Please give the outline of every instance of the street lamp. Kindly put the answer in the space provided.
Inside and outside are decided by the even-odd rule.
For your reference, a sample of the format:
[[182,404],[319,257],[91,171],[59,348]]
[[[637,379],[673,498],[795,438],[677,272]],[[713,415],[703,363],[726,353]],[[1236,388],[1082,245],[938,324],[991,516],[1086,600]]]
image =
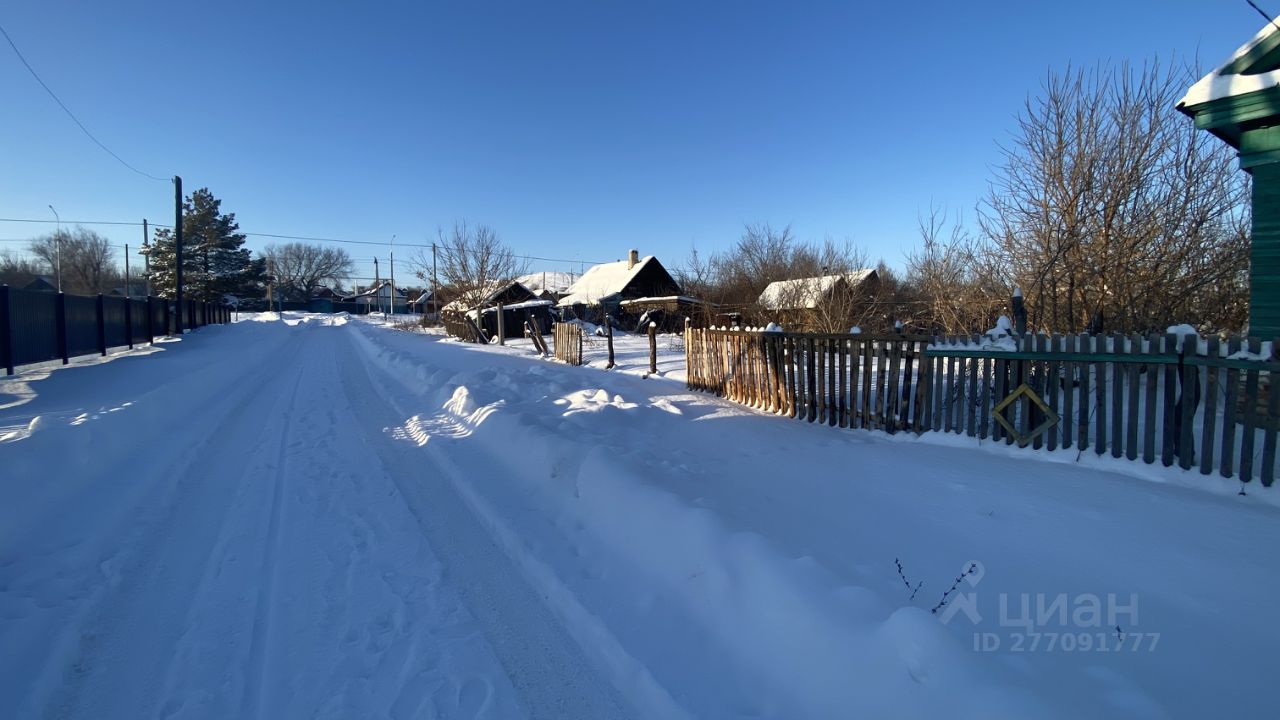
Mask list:
[[388,322],[390,315],[394,315],[395,288],[394,273],[394,241],[397,235],[393,234],[390,243],[390,286],[389,305],[390,311],[388,318]]
[[55,238],[55,259],[57,283],[58,292],[62,292],[61,279],[60,248],[61,243],[60,222],[60,216],[50,203],[48,206],[55,216],[56,225]]

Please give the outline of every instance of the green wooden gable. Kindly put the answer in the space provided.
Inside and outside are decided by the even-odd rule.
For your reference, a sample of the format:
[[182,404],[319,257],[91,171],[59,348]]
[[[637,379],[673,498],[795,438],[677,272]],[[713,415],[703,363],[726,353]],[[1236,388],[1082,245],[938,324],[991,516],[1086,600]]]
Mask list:
[[1280,336],[1280,34],[1275,25],[1269,23],[1261,32],[1235,52],[1225,63],[1191,87],[1176,107],[1194,119],[1196,127],[1210,132],[1238,150],[1242,169],[1252,174],[1252,227],[1250,269],[1250,335],[1269,339]]

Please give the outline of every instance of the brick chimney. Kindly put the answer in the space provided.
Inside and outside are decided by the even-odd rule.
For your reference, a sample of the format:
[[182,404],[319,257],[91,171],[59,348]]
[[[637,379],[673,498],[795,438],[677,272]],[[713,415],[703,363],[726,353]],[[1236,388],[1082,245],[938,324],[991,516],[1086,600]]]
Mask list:
[[628,270],[634,269],[634,268],[639,262],[639,257],[638,250],[634,249],[630,249],[628,257]]

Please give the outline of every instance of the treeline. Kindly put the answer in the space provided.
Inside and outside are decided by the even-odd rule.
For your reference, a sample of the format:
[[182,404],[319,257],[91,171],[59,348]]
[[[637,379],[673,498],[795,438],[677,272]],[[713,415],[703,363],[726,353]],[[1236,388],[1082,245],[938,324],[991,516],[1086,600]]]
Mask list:
[[[1175,111],[1176,102],[1195,73],[1153,62],[1142,67],[1106,66],[1048,74],[1039,95],[1027,99],[972,226],[933,207],[919,222],[919,245],[907,255],[901,273],[879,262],[878,281],[837,299],[825,318],[818,307],[807,313],[807,324],[823,330],[858,325],[868,330],[889,330],[900,322],[909,330],[954,334],[984,331],[1007,309],[1015,287],[1024,291],[1031,329],[1059,332],[1161,331],[1173,323],[1189,323],[1206,332],[1241,331],[1247,326],[1249,253],[1249,179],[1236,168],[1232,151]],[[868,266],[865,253],[848,243],[799,241],[786,229],[749,225],[734,247],[704,259],[694,252],[680,274],[686,290],[753,324],[764,324],[780,315],[759,302],[760,294],[771,281],[850,272]]]
[[[245,246],[246,236],[241,233],[234,213],[223,213],[220,200],[204,187],[184,198],[183,221],[183,283],[185,296],[195,300],[221,302],[230,297],[238,300],[263,297],[269,284],[286,300],[308,300],[322,285],[338,291],[355,267],[346,250],[293,242],[269,246],[257,257]],[[69,294],[105,294],[126,289],[126,269],[116,261],[115,245],[94,230],[77,227],[36,238],[29,243],[26,255],[0,252],[0,283],[22,288],[42,277]],[[157,228],[147,246],[137,249],[146,261],[139,259],[128,272],[129,295],[143,295],[148,282],[152,296],[176,298],[177,272],[176,235],[168,228]]]

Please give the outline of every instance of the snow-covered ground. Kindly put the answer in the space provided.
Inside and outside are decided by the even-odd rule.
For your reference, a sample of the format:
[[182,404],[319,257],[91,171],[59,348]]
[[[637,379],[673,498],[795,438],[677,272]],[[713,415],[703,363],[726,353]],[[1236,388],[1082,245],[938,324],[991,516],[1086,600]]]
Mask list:
[[534,358],[527,341],[477,347],[350,317],[287,313],[284,322],[268,313],[89,366],[28,371],[0,385],[0,521],[0,717],[569,717],[1274,717],[1280,706],[1269,677],[1280,630],[1274,621],[1280,513],[1262,487],[1242,496],[1144,480],[1117,466],[1044,461],[1044,454],[958,447],[931,439],[821,428],[760,414],[684,388],[679,348],[666,346],[657,377],[647,377],[647,341],[620,335],[618,369],[603,370],[603,346],[588,348],[588,368]]

